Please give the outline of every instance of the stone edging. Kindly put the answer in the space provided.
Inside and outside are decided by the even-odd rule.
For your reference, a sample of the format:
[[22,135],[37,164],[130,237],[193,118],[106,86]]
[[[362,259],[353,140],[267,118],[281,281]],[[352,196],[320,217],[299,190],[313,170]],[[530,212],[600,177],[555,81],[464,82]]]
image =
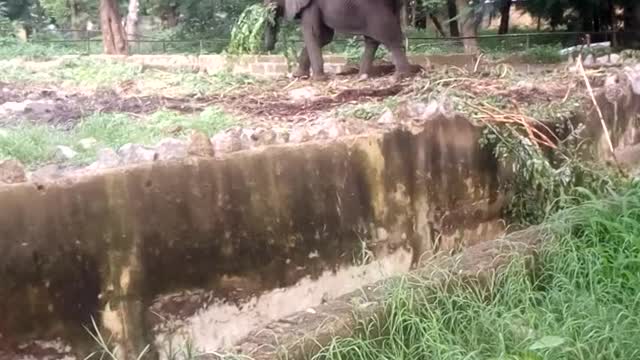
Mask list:
[[[384,280],[338,298],[304,312],[299,312],[274,322],[261,329],[255,331],[236,346],[235,351],[254,360],[281,359],[306,359],[311,357],[336,337],[349,337],[361,321],[383,315],[385,299],[389,289],[388,285],[403,277],[397,277]],[[542,226],[537,226],[515,232],[493,241],[483,242],[465,249],[460,253],[452,257],[447,254],[439,254],[425,267],[411,272],[406,276],[419,278],[418,284],[441,284],[446,281],[455,281],[478,280],[481,284],[502,270],[516,257],[524,257],[529,261],[533,260],[542,241],[548,233]]]

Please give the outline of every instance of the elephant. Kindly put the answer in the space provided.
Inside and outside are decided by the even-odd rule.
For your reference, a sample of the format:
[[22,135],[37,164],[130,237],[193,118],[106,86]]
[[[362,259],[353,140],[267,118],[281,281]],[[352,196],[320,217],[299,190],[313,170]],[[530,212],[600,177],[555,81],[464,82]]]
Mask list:
[[404,35],[401,27],[400,16],[402,0],[264,0],[266,6],[275,5],[276,11],[275,23],[266,27],[264,43],[266,49],[273,49],[276,41],[280,18],[284,17],[290,20],[300,20],[304,42],[304,46],[298,58],[298,68],[294,73],[295,77],[309,76],[310,70],[314,71],[312,79],[321,81],[326,79],[321,49],[333,40],[335,32],[360,35],[364,37],[364,52],[361,60],[359,73],[362,78],[368,77],[371,72],[376,51],[382,43],[390,52],[396,69],[394,76],[399,79],[411,74],[411,67],[404,46]]

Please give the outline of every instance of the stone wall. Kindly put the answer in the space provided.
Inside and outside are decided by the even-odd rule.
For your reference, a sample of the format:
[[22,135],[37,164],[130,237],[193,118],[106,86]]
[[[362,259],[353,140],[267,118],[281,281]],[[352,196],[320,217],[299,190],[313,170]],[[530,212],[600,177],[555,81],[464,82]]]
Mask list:
[[[277,76],[286,75],[294,68],[295,64],[289,64],[286,58],[281,55],[244,55],[240,56],[224,55],[132,55],[128,56],[114,55],[89,55],[90,58],[105,59],[134,63],[146,66],[170,69],[186,69],[194,71],[205,71],[211,74],[223,71],[227,71],[238,74],[249,74],[261,76]],[[411,63],[424,67],[433,66],[452,66],[465,67],[474,66],[476,59],[474,55],[464,54],[452,54],[448,55],[410,55],[409,59]],[[325,71],[332,73],[339,73],[345,71],[349,65],[346,56],[324,54]],[[64,58],[75,58],[80,56],[71,55]]]
[[[186,302],[167,301],[167,295],[186,292],[191,296],[201,289],[229,306],[249,311],[253,300],[271,291],[318,283],[326,276],[340,277],[341,270],[367,263],[398,257],[396,271],[405,272],[418,265],[424,256],[441,251],[453,251],[494,237],[503,230],[499,217],[504,199],[498,193],[498,173],[495,159],[478,145],[480,130],[461,117],[436,117],[418,134],[400,130],[380,135],[349,137],[326,143],[275,146],[236,153],[224,159],[193,158],[186,161],[156,162],[38,185],[30,183],[0,186],[0,314],[0,346],[18,346],[29,339],[62,339],[80,354],[86,355],[93,344],[82,325],[89,326],[93,317],[130,357],[161,336],[152,330],[161,326],[152,306],[159,306],[169,317],[191,311],[185,318],[207,309],[213,301],[198,301],[190,311]],[[279,309],[280,314],[301,310],[294,305],[305,302],[301,294],[291,309]],[[342,293],[355,290],[361,283],[351,288],[341,288]],[[188,330],[198,328],[193,321],[186,325]]]

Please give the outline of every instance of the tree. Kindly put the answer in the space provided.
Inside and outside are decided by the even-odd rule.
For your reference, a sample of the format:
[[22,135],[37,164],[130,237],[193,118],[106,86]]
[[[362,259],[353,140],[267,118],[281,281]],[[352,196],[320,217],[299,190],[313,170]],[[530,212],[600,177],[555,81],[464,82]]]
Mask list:
[[119,12],[118,4],[116,0],[100,0],[100,16],[104,50],[105,54],[119,54],[121,55],[128,54],[128,45],[124,30],[122,26],[121,19]]
[[477,19],[477,14],[475,6],[477,4],[469,4],[467,0],[456,0],[456,5],[461,26],[461,30],[465,52],[470,53],[474,53],[478,51],[477,34],[477,30],[481,22],[481,18]]
[[447,0],[447,6],[449,21],[449,28],[451,37],[459,37],[460,33],[457,19],[458,17],[458,9],[456,4],[456,0]]
[[507,34],[509,30],[510,16],[511,8],[513,0],[502,0],[500,4],[500,13],[501,19],[498,34]]

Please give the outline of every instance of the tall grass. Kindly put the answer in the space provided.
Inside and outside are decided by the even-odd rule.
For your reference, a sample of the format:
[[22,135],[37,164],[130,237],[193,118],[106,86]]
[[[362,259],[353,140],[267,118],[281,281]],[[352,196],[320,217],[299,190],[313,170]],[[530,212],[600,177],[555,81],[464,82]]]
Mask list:
[[527,272],[522,261],[517,261],[485,287],[478,287],[473,284],[442,288],[408,286],[406,282],[398,286],[386,303],[386,319],[363,324],[354,337],[337,339],[313,358],[318,359],[606,359],[640,359],[640,186],[634,185],[619,192],[603,197],[593,197],[580,205],[558,213],[550,218],[548,223],[553,235],[543,247],[535,273]]

